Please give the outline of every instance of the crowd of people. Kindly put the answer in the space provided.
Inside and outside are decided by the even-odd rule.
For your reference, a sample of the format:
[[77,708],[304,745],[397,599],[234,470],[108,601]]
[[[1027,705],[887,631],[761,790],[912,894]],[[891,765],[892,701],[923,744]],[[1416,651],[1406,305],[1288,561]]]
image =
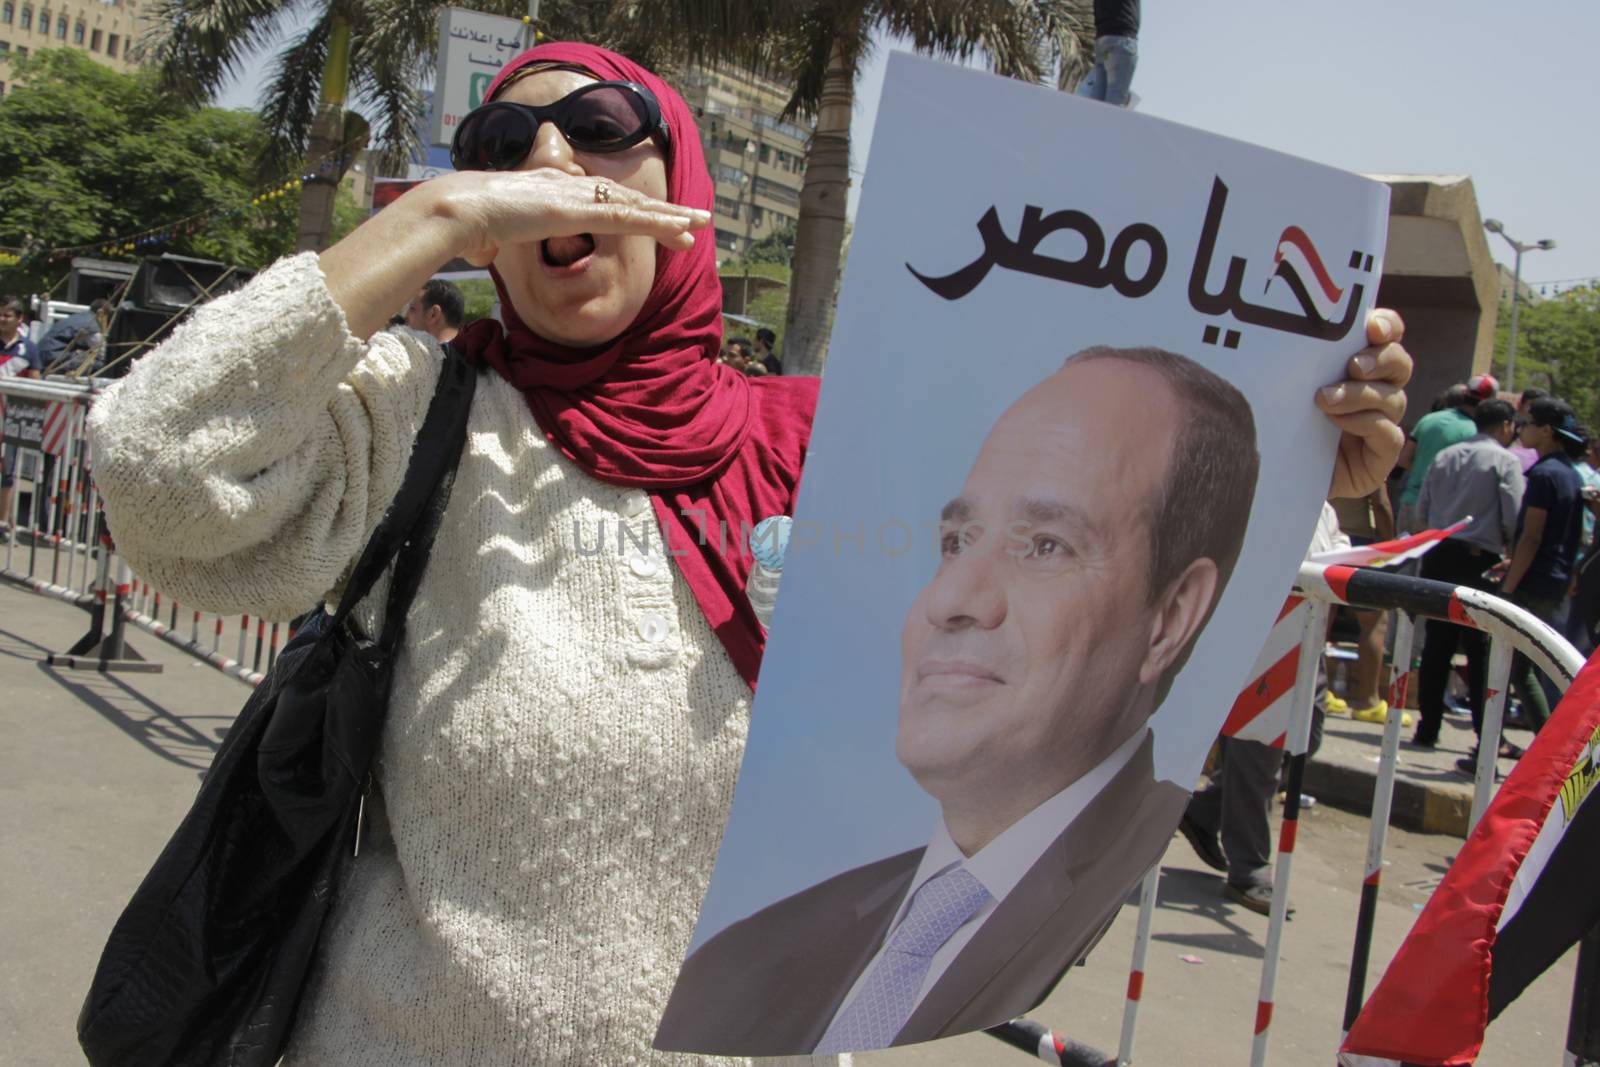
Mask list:
[[757,330],[755,342],[742,336],[725,339],[718,360],[749,376],[782,375],[781,364],[775,353],[776,335],[771,329],[763,328]]
[[[1501,595],[1551,626],[1587,656],[1595,650],[1600,616],[1600,552],[1595,540],[1595,514],[1600,511],[1600,439],[1580,422],[1569,404],[1535,387],[1510,395],[1487,373],[1449,388],[1411,430],[1390,481],[1364,496],[1330,499],[1311,550],[1386,541],[1400,534],[1457,528],[1421,559],[1421,577]],[[1204,863],[1225,876],[1225,896],[1264,915],[1271,909],[1270,800],[1281,786],[1282,750],[1257,742],[1223,738],[1207,786],[1195,794],[1179,827]],[[1417,691],[1420,719],[1409,743],[1420,749],[1438,748],[1455,655],[1465,652],[1467,700],[1476,735],[1482,733],[1489,648],[1484,633],[1443,620],[1425,621]],[[1357,664],[1344,698],[1327,689],[1325,672],[1319,669],[1312,746],[1314,753],[1324,712],[1382,725],[1392,712],[1384,695],[1388,612],[1355,610]],[[1515,700],[1505,725],[1538,731],[1558,696],[1554,684],[1537,676],[1532,663],[1520,654],[1514,656],[1510,687]],[[1511,741],[1499,742],[1498,757],[1517,759],[1524,749]],[[1477,749],[1456,763],[1461,774],[1476,775]],[[1404,727],[1414,725],[1412,715],[1402,711]]]
[[[1365,498],[1333,501],[1344,533],[1357,545],[1427,530],[1446,530],[1463,523],[1422,558],[1420,576],[1501,595],[1550,625],[1586,655],[1594,651],[1600,619],[1600,568],[1596,568],[1595,513],[1600,510],[1600,439],[1578,419],[1570,404],[1536,387],[1508,394],[1486,373],[1448,388],[1411,430],[1390,482]],[[1487,642],[1481,632],[1431,619],[1424,623],[1418,684],[1419,723],[1410,743],[1423,749],[1438,747],[1454,657],[1464,653],[1467,701],[1476,732],[1480,733],[1486,692]],[[1329,713],[1382,724],[1389,713],[1383,682],[1387,613],[1356,610],[1358,659],[1347,700],[1331,694],[1322,703]],[[1557,692],[1551,681],[1538,679],[1529,660],[1516,656],[1510,683],[1515,702],[1506,724],[1536,731],[1548,717]],[[1463,774],[1476,774],[1476,752],[1458,762]],[[1520,757],[1521,746],[1504,740],[1499,757]]]
[[[1407,531],[1448,528],[1466,522],[1422,559],[1421,576],[1497,593],[1553,627],[1587,655],[1595,649],[1595,625],[1594,512],[1600,508],[1600,473],[1596,472],[1596,439],[1567,402],[1534,387],[1512,397],[1499,392],[1495,379],[1482,375],[1450,388],[1415,426],[1400,459],[1404,479],[1400,525]],[[1438,745],[1451,662],[1458,648],[1465,650],[1469,701],[1475,730],[1481,733],[1488,651],[1482,633],[1431,620],[1426,624],[1418,691],[1421,720],[1411,743],[1427,749]],[[1520,655],[1513,662],[1511,685],[1518,704],[1506,724],[1537,731],[1548,717],[1555,689],[1536,677],[1532,663]],[[1462,773],[1476,773],[1477,751],[1457,763]],[[1504,740],[1497,755],[1515,759],[1521,747]]]
[[[448,280],[433,277],[424,285],[391,320],[391,325],[404,325],[428,334],[442,345],[454,339],[465,324],[465,298],[460,288]],[[782,375],[782,366],[775,352],[777,336],[773,330],[762,326],[756,332],[754,341],[742,336],[724,338],[717,360],[748,376]]]

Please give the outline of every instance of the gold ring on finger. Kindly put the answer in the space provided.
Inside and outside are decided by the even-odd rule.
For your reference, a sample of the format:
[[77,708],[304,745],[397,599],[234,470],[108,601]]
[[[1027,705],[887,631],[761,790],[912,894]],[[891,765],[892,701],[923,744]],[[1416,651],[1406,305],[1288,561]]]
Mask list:
[[603,180],[596,183],[594,194],[595,202],[602,204],[611,203],[611,193],[609,183]]

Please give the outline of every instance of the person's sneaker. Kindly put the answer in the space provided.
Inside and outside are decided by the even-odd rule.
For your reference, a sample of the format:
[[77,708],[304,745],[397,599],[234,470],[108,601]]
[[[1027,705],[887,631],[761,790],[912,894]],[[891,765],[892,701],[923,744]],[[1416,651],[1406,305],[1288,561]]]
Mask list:
[[1227,872],[1227,863],[1217,833],[1207,831],[1186,813],[1180,819],[1179,830],[1190,844],[1200,859],[1209,867],[1219,872]]
[[[1354,719],[1364,722],[1380,724],[1386,724],[1389,711],[1389,706],[1386,700],[1379,699],[1375,704],[1369,707],[1353,710],[1351,714]],[[1401,722],[1403,727],[1410,727],[1414,721],[1413,716],[1408,712],[1402,710],[1402,717]]]
[[1337,716],[1348,716],[1351,710],[1348,702],[1328,691],[1324,698],[1324,709],[1326,714]]
[[1518,760],[1525,754],[1525,750],[1520,746],[1505,740],[1501,740],[1498,750],[1498,757],[1513,760]]
[[1411,739],[1410,743],[1413,747],[1427,749],[1433,749],[1437,748],[1439,742],[1439,738],[1438,734],[1426,734],[1419,730],[1417,734]]
[[1226,898],[1252,911],[1262,915],[1270,915],[1272,903],[1272,886],[1268,884],[1260,884],[1240,886],[1228,881],[1223,892]]

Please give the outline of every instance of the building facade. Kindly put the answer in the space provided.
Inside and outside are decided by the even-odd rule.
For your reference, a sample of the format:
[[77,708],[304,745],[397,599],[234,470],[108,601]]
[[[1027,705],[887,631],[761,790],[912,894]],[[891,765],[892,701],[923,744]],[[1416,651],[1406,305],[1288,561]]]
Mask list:
[[0,0],[0,93],[8,91],[12,83],[10,59],[50,48],[65,47],[74,48],[121,72],[133,71],[139,64],[139,51],[135,41],[141,29],[140,0]]
[[697,115],[707,163],[716,191],[714,221],[718,263],[743,254],[751,244],[797,222],[806,148],[811,132],[810,125],[780,118],[792,89],[733,66],[710,67],[690,68],[680,80],[679,89]]

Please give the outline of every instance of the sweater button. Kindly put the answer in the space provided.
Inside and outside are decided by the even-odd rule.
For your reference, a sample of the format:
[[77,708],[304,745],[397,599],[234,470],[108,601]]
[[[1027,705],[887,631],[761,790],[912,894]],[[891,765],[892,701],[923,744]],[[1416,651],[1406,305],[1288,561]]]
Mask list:
[[634,574],[641,578],[650,578],[658,571],[658,561],[653,557],[636,553],[629,559],[629,567]]
[[647,494],[641,491],[635,491],[628,494],[625,498],[623,504],[624,514],[630,518],[636,517],[645,511],[649,506],[649,498]]
[[662,642],[668,636],[669,628],[667,620],[661,615],[652,613],[644,616],[638,620],[637,627],[639,634],[645,642],[653,644]]

